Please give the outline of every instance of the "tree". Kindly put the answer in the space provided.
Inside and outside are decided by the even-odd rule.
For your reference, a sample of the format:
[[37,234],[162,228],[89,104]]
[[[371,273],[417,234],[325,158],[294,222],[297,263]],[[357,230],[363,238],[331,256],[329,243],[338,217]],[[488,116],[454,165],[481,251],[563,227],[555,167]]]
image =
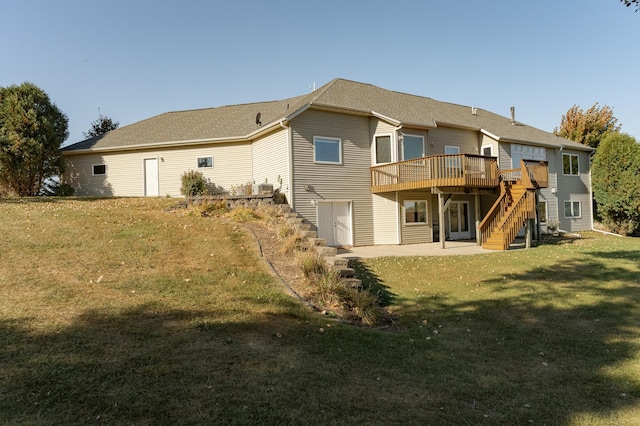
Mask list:
[[639,9],[640,11],[640,0],[621,0],[622,3],[626,5],[625,6],[629,7],[633,5],[635,5],[636,9],[636,13]]
[[119,127],[119,122],[115,122],[110,118],[99,114],[99,118],[91,123],[91,127],[88,132],[83,132],[84,138],[90,138],[94,137],[99,136],[106,133]]
[[555,128],[553,132],[555,135],[569,139],[592,147],[597,148],[602,138],[609,134],[620,130],[620,126],[616,124],[618,120],[613,115],[613,110],[608,106],[599,107],[597,102],[585,112],[576,105],[570,108],[562,118],[560,128]]
[[597,203],[598,213],[602,216],[604,224],[614,231],[623,234],[630,234],[640,231],[640,146],[634,138],[626,134],[613,133],[606,136],[602,141],[594,157],[592,169],[592,181],[594,198]]
[[48,95],[33,83],[26,82],[18,86],[0,87],[0,183],[20,196],[33,196],[39,194],[44,183],[48,178],[62,173],[64,165],[59,148],[68,136],[68,118],[50,100]]

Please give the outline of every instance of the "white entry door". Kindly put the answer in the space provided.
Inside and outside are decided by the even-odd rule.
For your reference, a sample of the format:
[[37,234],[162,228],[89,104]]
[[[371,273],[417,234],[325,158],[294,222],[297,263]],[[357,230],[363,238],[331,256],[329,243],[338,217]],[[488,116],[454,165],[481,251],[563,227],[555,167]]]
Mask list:
[[449,233],[449,238],[452,240],[467,239],[471,238],[469,215],[469,203],[466,201],[451,201],[448,211],[449,213],[448,217]]
[[157,158],[152,158],[148,159],[144,159],[144,196],[159,196],[159,181],[158,166],[158,162]]
[[351,202],[318,202],[317,206],[318,228],[318,237],[326,240],[328,246],[349,246],[353,245],[352,236]]

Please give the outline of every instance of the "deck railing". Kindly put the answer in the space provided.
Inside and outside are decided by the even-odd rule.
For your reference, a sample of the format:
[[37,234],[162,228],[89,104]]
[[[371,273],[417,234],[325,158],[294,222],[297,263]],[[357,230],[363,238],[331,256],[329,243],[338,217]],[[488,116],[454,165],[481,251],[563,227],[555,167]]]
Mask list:
[[435,187],[478,187],[493,188],[498,186],[499,182],[497,162],[497,158],[465,154],[456,154],[452,155],[437,155],[371,167],[371,180],[372,192],[386,192]]

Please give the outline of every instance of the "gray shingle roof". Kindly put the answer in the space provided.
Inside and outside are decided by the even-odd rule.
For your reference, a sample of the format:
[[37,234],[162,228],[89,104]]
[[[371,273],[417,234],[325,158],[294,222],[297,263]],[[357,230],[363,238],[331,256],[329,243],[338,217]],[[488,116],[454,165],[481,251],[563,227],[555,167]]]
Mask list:
[[[476,115],[472,114],[471,107],[437,101],[429,98],[386,90],[376,86],[342,79],[335,79],[312,93],[282,100],[164,113],[112,131],[104,135],[79,142],[62,149],[66,152],[93,150],[105,150],[164,145],[175,145],[208,141],[245,140],[293,115],[302,108],[326,107],[370,113],[374,112],[391,118],[409,126],[433,127],[439,125],[449,125],[485,130],[501,140],[569,147],[590,150],[586,146],[556,136],[552,134],[521,123],[512,124],[510,119],[479,108]],[[256,116],[260,112],[260,125],[256,124]]]

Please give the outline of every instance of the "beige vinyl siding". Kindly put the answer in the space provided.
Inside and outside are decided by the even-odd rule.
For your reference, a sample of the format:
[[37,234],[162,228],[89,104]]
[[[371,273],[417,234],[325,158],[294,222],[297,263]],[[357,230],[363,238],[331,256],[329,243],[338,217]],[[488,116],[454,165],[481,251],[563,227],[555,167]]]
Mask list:
[[432,144],[430,154],[434,155],[445,154],[445,146],[458,146],[461,154],[472,154],[477,155],[479,152],[479,139],[478,132],[468,130],[445,127],[440,127],[429,130],[429,144]]
[[[399,201],[401,226],[401,244],[411,244],[433,242],[433,233],[432,229],[433,217],[432,204],[431,200],[432,196],[430,191],[405,191],[398,194]],[[421,201],[426,201],[427,205],[427,220],[426,224],[407,224],[405,214],[404,203],[406,200]],[[436,211],[436,219],[437,217],[437,209]]]
[[[74,187],[78,196],[144,196],[144,159],[158,158],[159,196],[180,196],[181,176],[185,171],[196,170],[201,172],[211,185],[221,190],[229,190],[232,186],[246,183],[252,180],[251,143],[237,143],[233,144],[213,144],[204,146],[171,148],[152,150],[97,154],[85,154],[66,156],[68,170],[64,176]],[[197,157],[213,157],[213,168],[198,168]],[[106,176],[92,176],[92,164],[106,164]]]
[[511,144],[507,143],[502,143],[502,142],[498,144],[498,156],[499,160],[498,161],[499,169],[504,170],[511,170]]
[[399,218],[398,205],[396,202],[396,192],[391,193],[372,194],[374,234],[374,244],[378,245],[387,244],[398,244],[398,224]]
[[400,156],[396,132],[397,128],[390,123],[374,118],[370,118],[369,120],[371,140],[370,146],[371,152],[371,165],[375,164],[376,155],[375,136],[391,136],[391,141],[392,155],[395,155],[395,158],[392,158],[392,162],[399,161]]
[[[484,134],[481,134],[480,138],[480,144],[481,148],[485,146],[491,146],[492,148],[492,155],[495,157],[499,157],[500,152],[499,148],[499,144],[498,141]],[[480,151],[480,155],[482,155],[482,152]]]
[[288,129],[282,129],[278,131],[253,142],[252,148],[253,168],[253,178],[256,184],[266,183],[273,184],[274,190],[279,189],[283,193],[289,197],[288,154]]
[[[324,111],[308,110],[291,121],[293,144],[293,200],[295,210],[308,221],[317,227],[316,207],[313,203],[324,200],[352,201],[352,209],[354,245],[372,245],[374,241],[373,232],[373,219],[372,198],[370,184],[370,163],[371,157],[370,144],[371,138],[368,117],[353,116]],[[314,152],[313,139],[315,135],[340,139],[342,144],[342,164],[314,164]]]
[[[589,173],[590,161],[588,152],[565,149],[562,151],[557,151],[556,161],[557,191],[557,206],[560,225],[560,229],[572,232],[588,230],[591,228],[590,199],[589,189],[590,181]],[[579,163],[579,176],[567,176],[563,175],[562,154],[567,154],[578,155]],[[564,201],[579,201],[581,205],[581,218],[564,218]]]

